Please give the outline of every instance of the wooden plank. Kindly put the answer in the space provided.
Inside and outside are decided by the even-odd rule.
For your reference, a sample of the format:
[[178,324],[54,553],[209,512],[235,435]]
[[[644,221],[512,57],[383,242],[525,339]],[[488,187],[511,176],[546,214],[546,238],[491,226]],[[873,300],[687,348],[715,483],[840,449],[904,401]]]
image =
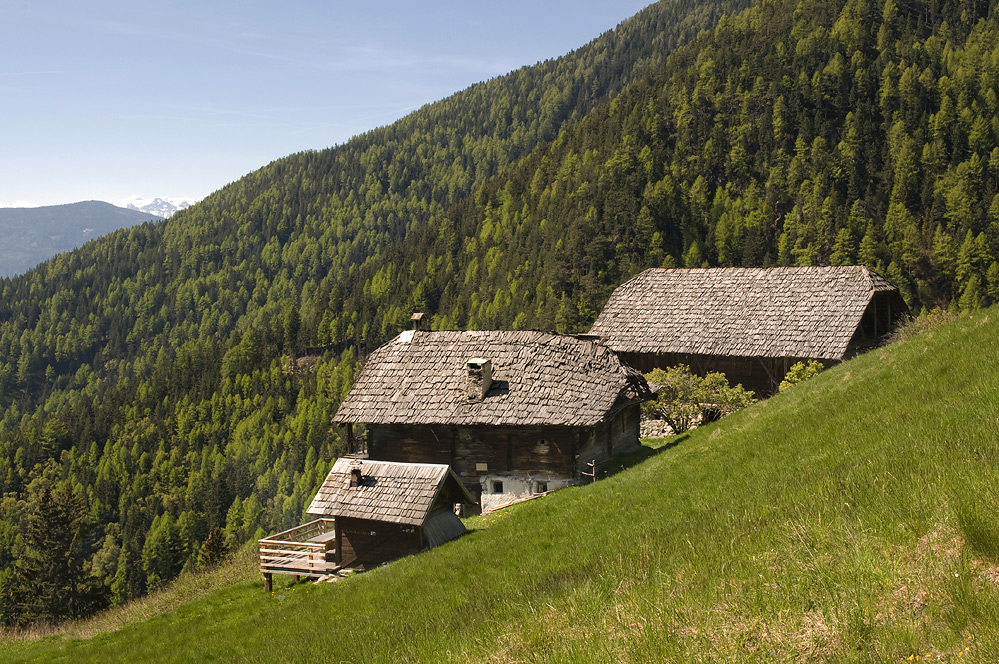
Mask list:
[[273,545],[290,546],[307,545],[307,541],[270,540],[258,540],[258,544],[262,546]]
[[271,567],[290,568],[295,567],[303,569],[309,569],[326,566],[328,564],[324,558],[309,557],[307,558],[278,558],[266,560],[261,562],[261,567]]
[[304,564],[318,559],[321,560],[325,560],[325,556],[321,557],[305,556],[292,557],[286,556],[263,556],[259,558],[262,564],[274,564],[278,563],[283,564],[287,563]]
[[261,550],[268,549],[288,548],[292,550],[320,550],[324,548],[324,543],[316,542],[280,542],[276,543],[268,543],[260,544],[259,547]]
[[306,541],[316,543],[325,543],[335,538],[335,532],[327,532],[322,534],[315,536]]
[[[334,520],[327,518],[320,518],[307,523],[269,536],[257,541],[260,542],[274,542],[291,541],[296,542],[305,539],[304,535],[308,532],[310,537],[319,532],[324,532],[332,526]],[[282,539],[290,535],[297,535],[299,539]]]
[[260,550],[261,557],[265,554],[276,554],[299,555],[308,555],[325,553],[325,548],[311,549],[268,549],[270,548]]
[[298,554],[290,555],[286,554],[276,555],[261,555],[258,560],[265,561],[301,561],[317,559],[325,560],[325,554],[319,554],[307,553],[305,554]]
[[315,577],[313,578],[324,576],[335,571],[339,568],[331,565],[323,569],[313,569],[309,570],[289,568],[266,568],[261,570],[261,574],[297,574],[302,576]]

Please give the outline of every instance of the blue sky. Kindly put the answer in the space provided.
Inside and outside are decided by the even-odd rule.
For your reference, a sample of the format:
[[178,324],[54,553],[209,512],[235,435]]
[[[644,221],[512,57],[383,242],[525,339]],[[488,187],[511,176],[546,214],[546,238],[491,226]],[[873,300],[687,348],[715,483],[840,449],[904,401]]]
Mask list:
[[647,0],[541,0],[396,2],[372,0],[367,2],[160,1],[0,0],[0,205],[21,202],[43,205],[93,199],[115,201],[132,195],[200,198],[272,160],[303,149],[321,149],[396,119],[417,108],[478,82],[577,48],[643,8]]

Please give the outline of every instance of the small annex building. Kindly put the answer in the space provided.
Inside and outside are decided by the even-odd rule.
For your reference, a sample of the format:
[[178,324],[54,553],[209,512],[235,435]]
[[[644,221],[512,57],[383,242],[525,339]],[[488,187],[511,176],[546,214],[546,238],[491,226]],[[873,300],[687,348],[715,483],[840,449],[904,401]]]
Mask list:
[[696,372],[721,371],[734,384],[738,383],[762,396],[773,394],[792,363],[813,359],[832,365],[878,344],[910,312],[895,285],[863,265],[840,267],[713,268],[709,269],[648,269],[615,289],[590,331],[631,366],[643,372],[681,364],[689,365]]
[[342,568],[364,570],[421,550],[438,546],[463,534],[466,530],[455,512],[456,505],[475,505],[475,500],[452,470],[445,464],[402,463],[364,460],[344,457],[337,460],[307,510],[307,514],[317,517],[314,521],[259,540],[262,573],[269,588],[272,574],[290,574],[298,576],[324,576]]
[[334,519],[336,560],[337,565],[366,569],[396,558],[440,545],[463,534],[466,530],[454,511],[457,504],[474,504],[474,499],[447,464],[404,463],[341,458],[336,462],[307,510],[309,515]]
[[577,483],[592,468],[639,446],[640,402],[652,396],[643,377],[600,343],[571,336],[535,331],[433,331],[408,330],[373,352],[332,421],[347,426],[351,449],[365,447],[370,460],[448,464],[485,510]]

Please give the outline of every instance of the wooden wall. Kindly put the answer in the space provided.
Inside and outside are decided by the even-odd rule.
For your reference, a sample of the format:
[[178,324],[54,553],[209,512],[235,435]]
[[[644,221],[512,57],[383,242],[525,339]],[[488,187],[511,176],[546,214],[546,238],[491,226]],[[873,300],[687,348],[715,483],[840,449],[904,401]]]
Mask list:
[[852,357],[880,344],[898,325],[908,319],[910,313],[901,296],[897,291],[885,291],[875,293],[863,314],[860,324],[849,345],[846,358]]
[[452,447],[453,432],[452,427],[428,425],[373,425],[368,426],[368,457],[377,460],[413,463],[451,463],[453,454]]
[[599,465],[622,453],[635,449],[639,445],[640,409],[637,403],[618,410],[608,421],[591,428],[571,427],[518,427],[484,426],[458,427],[419,425],[370,425],[368,447],[370,459],[414,463],[448,463],[475,497],[481,492],[480,476],[507,473],[527,474],[561,478],[578,478],[580,472],[589,470],[585,463],[595,459]]
[[638,404],[632,404],[618,411],[612,418],[585,432],[580,445],[576,467],[577,472],[589,472],[588,462],[595,461],[599,465],[622,453],[634,450],[639,446],[640,420],[640,408]]
[[472,492],[478,496],[480,476],[505,472],[517,472],[543,474],[555,477],[572,477],[578,441],[582,438],[580,429],[572,427],[518,427],[484,426],[453,427],[434,425],[369,425],[368,456],[376,460],[424,463],[448,463]]
[[391,560],[418,552],[422,547],[420,530],[417,526],[342,517],[336,517],[336,524],[340,549],[339,563],[349,567],[361,569],[369,569]]
[[576,440],[580,437],[576,428],[556,428],[528,428],[511,431],[509,435],[512,460],[509,469],[514,472],[545,474],[556,476],[571,476],[576,446]]

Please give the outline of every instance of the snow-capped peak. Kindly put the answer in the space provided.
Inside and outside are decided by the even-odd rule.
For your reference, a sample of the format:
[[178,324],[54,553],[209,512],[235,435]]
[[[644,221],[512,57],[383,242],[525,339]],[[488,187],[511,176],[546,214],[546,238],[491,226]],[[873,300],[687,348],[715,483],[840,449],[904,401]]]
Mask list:
[[197,202],[198,199],[192,198],[145,198],[135,195],[126,199],[114,202],[114,205],[125,208],[144,212],[158,216],[162,218],[168,218],[176,212],[189,206]]

